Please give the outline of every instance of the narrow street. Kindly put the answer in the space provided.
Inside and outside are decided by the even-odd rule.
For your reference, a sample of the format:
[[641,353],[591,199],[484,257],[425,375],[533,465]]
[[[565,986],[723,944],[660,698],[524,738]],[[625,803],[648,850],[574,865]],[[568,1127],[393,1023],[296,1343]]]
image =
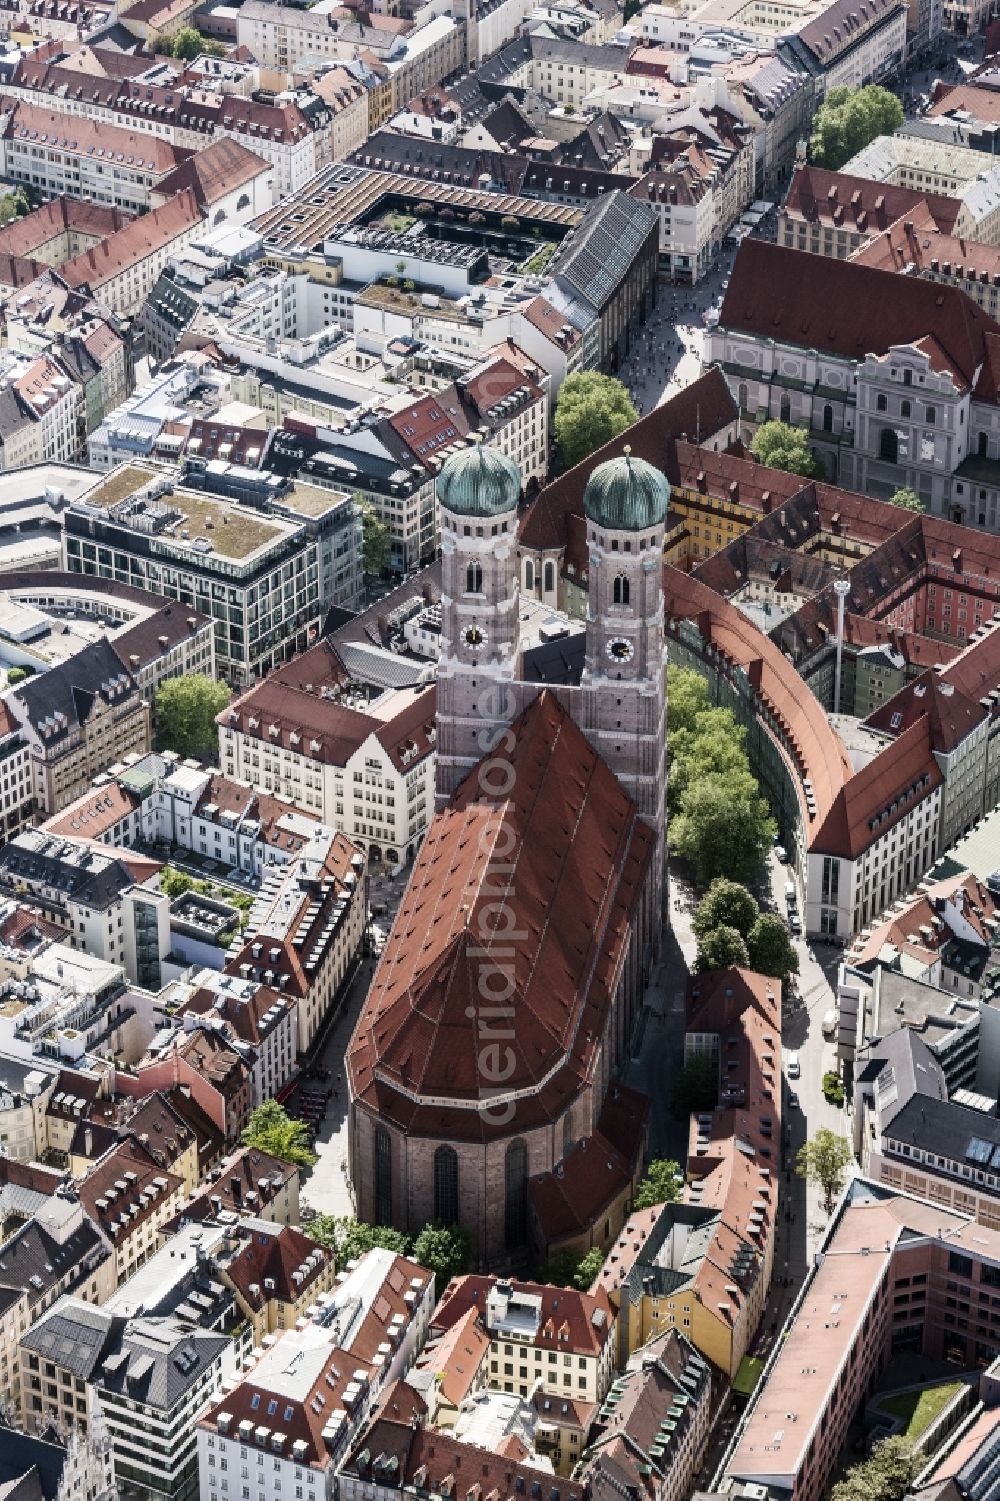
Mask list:
[[348,1173],[347,1092],[344,1061],[348,1045],[370,985],[377,957],[382,949],[410,876],[410,866],[394,876],[369,873],[369,894],[372,916],[369,929],[375,954],[362,960],[349,991],[346,1002],[323,1041],[316,1061],[320,1067],[328,1069],[333,1092],[315,1138],[316,1163],[303,1178],[302,1201],[317,1213],[352,1217],[355,1209]]
[[[841,950],[831,947],[793,938],[801,967],[792,994],[783,1005],[783,1077],[790,1052],[798,1054],[800,1077],[783,1083],[783,1117],[778,1230],[772,1292],[752,1353],[766,1355],[796,1296],[828,1225],[821,1189],[799,1178],[794,1166],[802,1144],[822,1126],[846,1136],[850,1133],[848,1112],[829,1104],[822,1093],[822,1073],[836,1067],[834,1044],[823,1037],[822,1018],[834,1005],[837,967]],[[677,872],[672,872],[670,921],[673,929],[649,991],[647,1021],[626,1081],[650,1096],[650,1155],[673,1157],[682,1162],[687,1149],[687,1123],[674,1118],[670,1109],[671,1082],[683,1065],[685,999],[688,968],[693,966],[697,949],[692,923],[696,899]],[[789,871],[772,852],[767,862],[766,885],[757,895],[785,917],[784,887]],[[798,1106],[789,1105],[789,1092],[796,1094]]]

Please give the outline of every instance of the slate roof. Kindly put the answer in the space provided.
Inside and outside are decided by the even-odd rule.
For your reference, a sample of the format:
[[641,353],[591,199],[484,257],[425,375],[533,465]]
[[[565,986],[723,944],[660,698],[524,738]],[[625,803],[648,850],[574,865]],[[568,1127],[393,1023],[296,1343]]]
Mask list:
[[119,1346],[106,1354],[95,1379],[100,1391],[111,1392],[168,1412],[177,1406],[229,1343],[228,1336],[190,1328],[185,1320],[170,1316],[162,1318],[136,1318],[126,1324]]
[[0,881],[14,885],[20,880],[39,881],[48,886],[58,887],[67,897],[101,911],[116,902],[123,892],[135,884],[135,878],[123,861],[108,853],[101,846],[90,846],[84,841],[73,841],[65,852],[66,840],[48,836],[33,829],[27,829],[0,849]]
[[55,1198],[48,1208],[19,1230],[0,1247],[0,1284],[21,1288],[27,1292],[29,1305],[34,1307],[43,1302],[51,1290],[68,1278],[67,1290],[85,1280],[110,1254],[95,1225],[84,1215],[79,1226],[60,1239],[42,1223],[46,1217],[63,1219],[74,1215],[77,1206],[72,1201]]
[[125,1323],[99,1307],[65,1294],[27,1332],[21,1341],[25,1347],[79,1377],[89,1380],[99,1364],[110,1339]]
[[71,658],[23,681],[13,690],[13,694],[25,707],[29,720],[37,729],[46,719],[61,715],[66,721],[63,733],[71,726],[82,726],[87,722],[98,697],[108,704],[115,698],[138,693],[132,676],[126,671],[113,646],[105,637],[85,647]]

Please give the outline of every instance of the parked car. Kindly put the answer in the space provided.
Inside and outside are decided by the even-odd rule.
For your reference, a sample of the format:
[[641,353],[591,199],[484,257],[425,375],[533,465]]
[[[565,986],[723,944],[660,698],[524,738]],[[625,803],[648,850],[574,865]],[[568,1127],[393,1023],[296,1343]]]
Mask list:
[[790,1052],[787,1057],[786,1070],[787,1077],[790,1079],[796,1079],[800,1078],[801,1070],[799,1055],[797,1052]]
[[781,864],[788,864],[788,856],[787,851],[783,845],[777,844],[775,847],[775,854]]
[[793,1090],[789,1090],[788,1095],[788,1104],[791,1109],[799,1109],[799,1098],[797,1093]]

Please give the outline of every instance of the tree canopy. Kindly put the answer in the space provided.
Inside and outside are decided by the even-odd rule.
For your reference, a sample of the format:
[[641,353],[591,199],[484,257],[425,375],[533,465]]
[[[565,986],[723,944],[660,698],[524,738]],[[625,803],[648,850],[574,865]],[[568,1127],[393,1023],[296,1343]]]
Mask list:
[[722,775],[715,773],[692,780],[679,799],[676,815],[671,826],[671,846],[678,856],[690,863],[700,884],[707,884],[725,871],[737,876],[748,876],[759,867],[774,838],[776,826],[755,779],[748,769]]
[[758,461],[768,467],[800,475],[805,478],[818,477],[822,472],[821,467],[811,453],[806,430],[772,418],[761,424],[754,435],[750,445],[751,450]]
[[770,976],[784,982],[799,971],[799,958],[791,939],[787,925],[783,918],[773,913],[760,913],[747,935],[747,946],[751,968],[761,974]]
[[470,1268],[470,1245],[467,1233],[460,1226],[446,1226],[438,1224],[427,1224],[414,1239],[411,1255],[422,1267],[434,1272],[436,1280],[436,1289],[439,1295],[451,1278],[462,1274]]
[[635,423],[639,417],[626,388],[619,380],[591,370],[568,376],[563,383],[555,405],[554,432],[563,469],[571,468]]
[[184,26],[171,35],[155,38],[151,49],[162,56],[171,56],[180,60],[189,61],[201,55],[214,56],[224,56],[227,49],[222,43],[205,37],[193,26]]
[[403,1232],[390,1226],[371,1226],[350,1217],[337,1217],[330,1215],[318,1215],[304,1228],[311,1237],[334,1251],[338,1266],[343,1266],[374,1248],[380,1247],[401,1255],[408,1255],[410,1251],[410,1238]]
[[391,534],[389,526],[379,517],[372,502],[356,495],[355,502],[361,512],[363,533],[363,572],[370,577],[379,577],[388,566],[391,552]]
[[28,215],[32,209],[31,201],[25,188],[18,186],[13,192],[4,194],[0,199],[0,226],[5,226],[14,220]]
[[847,161],[880,135],[892,135],[903,122],[904,114],[901,102],[895,94],[877,84],[859,88],[839,87],[831,88],[814,116],[809,152],[810,158],[815,165],[831,170],[839,170]]
[[669,668],[667,678],[668,710],[668,802],[672,818],[670,843],[675,852],[693,865],[698,882],[705,885],[724,873],[738,879],[750,875],[760,864],[777,828],[751,771],[744,745],[745,733],[730,709],[712,707],[706,681],[694,670]]
[[708,684],[705,678],[695,670],[670,665],[667,670],[667,700],[668,730],[671,745],[677,734],[683,731],[693,732],[701,715],[709,711],[712,707]]
[[604,1255],[597,1246],[585,1252],[566,1250],[555,1251],[544,1268],[543,1279],[547,1282],[558,1286],[571,1287],[583,1292],[587,1292],[604,1265]]
[[845,1138],[825,1127],[820,1129],[799,1150],[796,1165],[797,1174],[818,1185],[823,1189],[827,1211],[831,1209],[834,1196],[841,1191],[845,1171],[853,1159],[852,1149]]
[[876,1443],[867,1458],[850,1467],[845,1475],[832,1489],[830,1501],[903,1501],[920,1471],[926,1462],[926,1456],[915,1450],[908,1439],[898,1433]]
[[292,1119],[277,1100],[268,1100],[255,1109],[241,1137],[242,1144],[257,1149],[281,1160],[300,1166],[311,1166],[317,1159],[308,1144],[309,1132],[304,1122]]
[[750,962],[747,944],[739,930],[724,924],[710,930],[699,940],[695,964],[696,972],[701,973],[734,966],[747,967]]
[[924,503],[913,489],[906,487],[901,487],[894,492],[890,499],[890,503],[903,509],[913,512],[923,514],[926,508]]
[[155,717],[158,748],[175,751],[182,758],[215,759],[218,737],[216,717],[230,702],[231,692],[227,685],[200,673],[168,679],[159,686],[155,698]]
[[721,707],[707,709],[699,715],[694,728],[674,731],[670,738],[670,765],[667,791],[669,808],[672,814],[679,807],[684,791],[692,781],[711,773],[725,776],[745,770],[749,766],[744,747],[746,731],[736,720],[732,710]]
[[641,1210],[669,1202],[674,1202],[680,1198],[683,1184],[683,1175],[677,1162],[670,1159],[654,1159],[649,1164],[645,1175],[638,1186],[633,1203],[633,1210]]
[[700,939],[721,926],[729,926],[745,939],[760,916],[760,911],[757,901],[744,886],[725,877],[717,877],[710,885],[695,911],[692,924],[695,935]]
[[194,878],[185,872],[177,870],[167,864],[161,870],[159,876],[159,887],[171,900],[182,895],[194,886]]

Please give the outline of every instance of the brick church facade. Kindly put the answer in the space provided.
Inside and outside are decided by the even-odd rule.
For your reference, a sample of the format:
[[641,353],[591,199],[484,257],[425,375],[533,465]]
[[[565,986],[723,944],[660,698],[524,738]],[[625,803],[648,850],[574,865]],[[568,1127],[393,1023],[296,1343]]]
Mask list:
[[658,950],[663,919],[665,736],[662,551],[669,486],[659,471],[627,454],[594,470],[584,498],[590,566],[586,634],[570,639],[564,681],[541,683],[519,639],[517,524],[520,477],[515,466],[492,448],[471,448],[447,462],[438,479],[443,541],[442,650],[438,673],[438,805],[348,1050],[350,1166],[360,1218],[416,1232],[430,1220],[463,1225],[480,1264],[513,1265],[561,1246],[607,1246],[617,1233],[643,1158],[645,1107],[619,1083],[650,967]]

